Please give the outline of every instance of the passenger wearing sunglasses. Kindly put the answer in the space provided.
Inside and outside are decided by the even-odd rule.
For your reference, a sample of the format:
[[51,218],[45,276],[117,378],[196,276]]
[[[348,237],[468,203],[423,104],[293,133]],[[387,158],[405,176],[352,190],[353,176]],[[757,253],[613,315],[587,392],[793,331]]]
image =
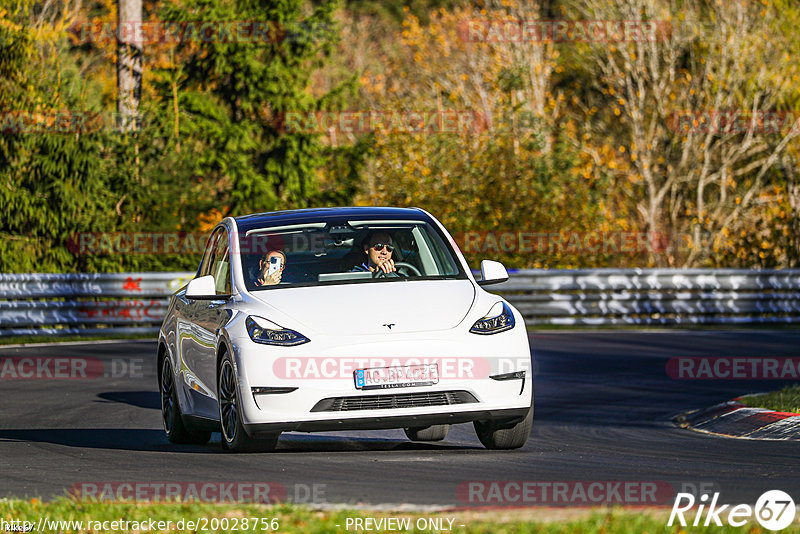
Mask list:
[[374,273],[376,277],[395,277],[400,276],[397,272],[392,257],[392,253],[394,249],[391,236],[385,232],[380,231],[371,234],[364,244],[364,250],[367,257],[367,261],[353,269],[355,271],[370,271]]

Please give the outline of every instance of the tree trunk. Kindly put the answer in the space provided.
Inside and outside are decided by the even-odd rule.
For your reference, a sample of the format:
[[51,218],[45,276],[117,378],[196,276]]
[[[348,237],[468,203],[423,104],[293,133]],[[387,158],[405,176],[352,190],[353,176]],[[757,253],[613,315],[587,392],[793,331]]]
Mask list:
[[142,19],[142,0],[118,0],[117,64],[117,126],[120,131],[126,132],[138,130],[138,111],[141,94],[142,76],[142,58],[143,48],[141,27]]

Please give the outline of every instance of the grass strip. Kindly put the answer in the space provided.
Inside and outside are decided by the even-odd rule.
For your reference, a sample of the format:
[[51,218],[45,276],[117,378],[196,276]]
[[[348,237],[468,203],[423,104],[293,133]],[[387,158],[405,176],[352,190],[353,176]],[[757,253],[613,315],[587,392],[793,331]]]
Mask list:
[[782,412],[800,413],[800,384],[793,384],[776,391],[769,392],[744,396],[739,399],[741,403],[747,406],[767,409]]
[[[34,525],[33,530],[84,534],[102,532],[153,532],[144,521],[171,521],[170,526],[160,532],[271,532],[294,533],[397,532],[451,532],[459,534],[500,534],[507,533],[580,534],[588,533],[625,534],[672,532],[686,532],[686,527],[666,525],[669,513],[668,509],[576,508],[527,508],[480,510],[460,510],[429,513],[417,513],[358,510],[318,510],[296,505],[222,504],[200,502],[180,503],[155,503],[79,501],[67,498],[46,502],[37,499],[23,500],[0,500],[0,519],[7,521],[27,521]],[[374,522],[369,529],[357,527],[356,519],[378,521],[382,518],[408,518],[408,528],[395,529],[377,528]],[[749,523],[744,527],[705,527],[703,532],[762,532],[756,524]],[[141,522],[137,531],[129,522],[125,528],[114,528],[110,521]],[[800,533],[800,526],[796,523],[781,532]],[[49,528],[38,529],[43,518],[47,518]],[[72,525],[57,525],[53,521],[73,521]],[[76,528],[74,521],[83,521],[83,526]],[[187,521],[203,522],[189,526]],[[183,529],[178,527],[183,519]]]

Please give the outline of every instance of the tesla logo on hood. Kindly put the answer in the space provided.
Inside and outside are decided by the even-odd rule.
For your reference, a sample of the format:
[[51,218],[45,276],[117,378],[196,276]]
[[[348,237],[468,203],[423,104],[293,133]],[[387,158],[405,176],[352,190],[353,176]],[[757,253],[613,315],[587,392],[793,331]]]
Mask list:
[[390,329],[396,324],[394,323],[387,323],[389,324],[385,324],[381,325],[384,326]]

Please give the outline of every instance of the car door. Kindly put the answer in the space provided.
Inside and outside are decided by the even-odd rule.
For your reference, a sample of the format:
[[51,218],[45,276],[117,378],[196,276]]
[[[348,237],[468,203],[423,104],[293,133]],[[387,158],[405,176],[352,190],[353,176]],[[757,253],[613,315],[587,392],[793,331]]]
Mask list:
[[[216,369],[208,370],[208,360],[216,351],[216,335],[202,324],[207,322],[208,310],[218,308],[225,300],[211,300],[187,299],[184,295],[180,302],[181,312],[178,318],[179,346],[181,358],[181,367],[179,371],[181,390],[185,392],[186,409],[183,413],[210,419],[218,419],[216,400]],[[227,232],[223,226],[216,229],[209,239],[203,254],[203,259],[196,277],[214,275],[214,264],[219,262],[217,256],[221,248],[227,250],[228,246]]]
[[[176,309],[176,322],[178,366],[175,370],[177,379],[176,384],[182,413],[186,415],[197,415],[196,396],[192,392],[197,381],[195,367],[201,356],[203,340],[199,334],[199,330],[195,322],[199,300],[186,298],[185,289],[177,294]],[[209,237],[205,247],[201,264],[196,277],[198,278],[207,274],[210,270],[210,264],[216,248],[216,242],[220,235],[219,229]]]
[[218,418],[218,409],[216,396],[217,350],[220,330],[230,317],[229,303],[232,290],[230,245],[227,230],[223,226],[217,230],[218,234],[215,238],[213,251],[206,266],[207,270],[206,274],[215,277],[215,291],[219,298],[210,300],[196,300],[193,305],[194,311],[193,323],[198,341],[196,351],[190,364],[194,381],[190,386],[197,416],[213,419]]

